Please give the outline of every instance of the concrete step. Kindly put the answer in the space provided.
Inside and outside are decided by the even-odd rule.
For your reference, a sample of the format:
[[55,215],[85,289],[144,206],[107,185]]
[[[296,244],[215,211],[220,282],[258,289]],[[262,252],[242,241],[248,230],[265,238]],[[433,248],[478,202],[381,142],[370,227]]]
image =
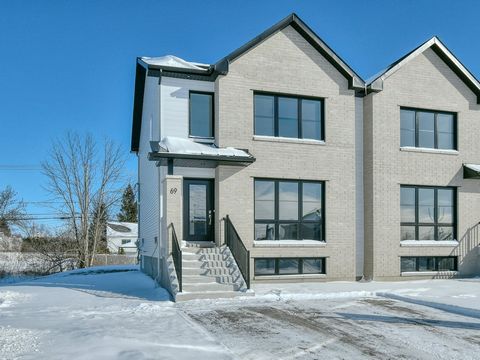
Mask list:
[[182,271],[183,276],[190,275],[198,275],[196,276],[203,275],[207,275],[211,274],[211,273],[210,269],[206,268],[199,267],[195,268],[191,267],[184,267],[183,266]]
[[236,278],[231,275],[216,276],[214,275],[183,275],[183,282],[186,283],[190,284],[207,283],[211,283],[215,282],[221,284],[235,284],[235,279]]
[[183,247],[182,252],[183,255],[188,254],[206,255],[215,254],[213,255],[222,254],[227,254],[227,253],[224,249],[218,248],[201,249],[191,248],[184,248]]
[[222,284],[215,282],[211,282],[191,283],[185,282],[185,278],[182,283],[182,291],[187,292],[194,292],[217,291],[234,291],[239,290],[240,287],[235,284]]

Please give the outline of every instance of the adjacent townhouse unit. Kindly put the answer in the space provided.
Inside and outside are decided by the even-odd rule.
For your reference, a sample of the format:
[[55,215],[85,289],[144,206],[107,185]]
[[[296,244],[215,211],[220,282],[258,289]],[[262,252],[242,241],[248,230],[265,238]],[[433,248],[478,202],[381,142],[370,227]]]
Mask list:
[[480,271],[476,234],[477,214],[480,209],[480,182],[471,179],[480,175],[480,154],[475,135],[480,128],[479,83],[435,37],[366,83],[296,15],[292,14],[215,64],[194,63],[172,56],[137,59],[131,150],[138,155],[139,243],[142,269],[169,290],[176,299],[246,294],[252,282],[353,280],[362,278],[393,279],[408,276],[447,276],[472,275]]
[[394,279],[416,276],[445,277],[479,275],[480,271],[479,225],[480,217],[480,184],[478,180],[480,159],[480,84],[475,78],[445,46],[438,38],[434,37],[396,62],[367,82],[368,94],[364,99],[365,248],[365,278]]
[[130,222],[122,222],[108,221],[106,230],[107,244],[109,252],[113,254],[121,254],[136,255],[138,251],[137,245],[138,235],[138,224]]

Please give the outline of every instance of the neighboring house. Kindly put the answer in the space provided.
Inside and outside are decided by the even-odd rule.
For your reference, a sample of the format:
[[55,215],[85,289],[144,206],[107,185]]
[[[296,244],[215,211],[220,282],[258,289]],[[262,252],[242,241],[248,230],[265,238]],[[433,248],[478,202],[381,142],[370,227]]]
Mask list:
[[[470,251],[478,241],[469,235],[468,250],[462,239],[478,222],[480,213],[480,183],[463,179],[462,163],[480,164],[480,152],[474,134],[480,131],[479,83],[435,38],[394,64],[385,72],[366,83],[296,15],[292,14],[234,52],[212,65],[188,62],[177,57],[139,58],[137,62],[131,151],[138,154],[139,196],[139,229],[141,268],[177,296],[198,297],[230,294],[234,289],[245,293],[251,282],[352,280],[362,278],[402,278],[407,275],[439,276],[472,275],[479,272],[477,253]],[[408,121],[425,115],[412,109],[432,109],[435,123],[433,130],[414,127]],[[419,210],[432,215],[433,234],[417,216]],[[470,166],[465,170],[466,176],[480,177],[480,167]],[[433,192],[425,192],[416,185],[434,186]],[[435,201],[429,209],[424,208],[428,195]],[[432,147],[424,138],[433,135],[435,139]],[[450,146],[449,150],[419,148]],[[441,241],[425,242],[425,236]],[[416,203],[409,204],[413,193]],[[464,221],[454,220],[464,214]]]
[[118,222],[108,221],[107,224],[107,245],[110,253],[115,254],[122,253],[130,255],[137,254],[138,227],[138,223],[122,222]]

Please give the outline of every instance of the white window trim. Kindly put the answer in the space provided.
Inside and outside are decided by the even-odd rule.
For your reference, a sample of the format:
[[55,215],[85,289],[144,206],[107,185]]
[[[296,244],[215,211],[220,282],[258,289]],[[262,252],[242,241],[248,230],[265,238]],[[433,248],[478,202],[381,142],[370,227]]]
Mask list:
[[263,240],[257,241],[253,240],[253,247],[326,247],[326,241],[308,240]]
[[441,154],[448,155],[459,155],[459,151],[457,150],[439,149],[431,148],[415,147],[407,146],[403,146],[405,147],[400,147],[400,151],[412,152],[427,153]]
[[459,242],[456,240],[438,241],[436,240],[404,240],[400,241],[400,246],[405,247],[405,246],[418,247],[443,246],[444,247],[455,247],[459,245]]
[[261,135],[254,135],[253,138],[254,141],[281,142],[279,143],[295,143],[299,144],[316,145],[326,145],[325,141],[321,140],[309,139],[291,138],[285,137],[280,137]]
[[458,274],[458,271],[419,271],[417,272],[401,272],[401,276],[435,276],[439,275],[444,276],[453,276]]
[[254,279],[258,281],[261,280],[278,280],[297,279],[314,278],[316,279],[325,278],[328,276],[325,274],[285,274],[283,275],[256,275],[255,274]]

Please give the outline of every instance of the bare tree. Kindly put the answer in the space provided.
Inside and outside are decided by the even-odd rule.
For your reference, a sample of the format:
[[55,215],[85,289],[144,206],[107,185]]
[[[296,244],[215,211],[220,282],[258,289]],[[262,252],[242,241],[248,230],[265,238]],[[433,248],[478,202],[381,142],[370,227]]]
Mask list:
[[6,188],[0,191],[0,232],[2,232],[7,236],[11,236],[11,225],[21,225],[25,212],[25,203],[21,200],[17,200],[17,194],[9,185]]
[[100,208],[94,204],[104,204],[105,211],[118,202],[121,195],[122,170],[125,161],[120,147],[110,140],[105,140],[101,151],[90,133],[82,136],[74,133],[67,133],[64,137],[53,142],[49,157],[42,165],[43,171],[47,178],[47,188],[55,199],[61,201],[61,206],[58,210],[63,213],[68,220],[76,243],[78,263],[79,267],[90,266],[97,249],[96,248],[102,232],[98,229],[90,229],[91,224],[100,223],[92,221],[94,216],[102,216],[95,209]]

